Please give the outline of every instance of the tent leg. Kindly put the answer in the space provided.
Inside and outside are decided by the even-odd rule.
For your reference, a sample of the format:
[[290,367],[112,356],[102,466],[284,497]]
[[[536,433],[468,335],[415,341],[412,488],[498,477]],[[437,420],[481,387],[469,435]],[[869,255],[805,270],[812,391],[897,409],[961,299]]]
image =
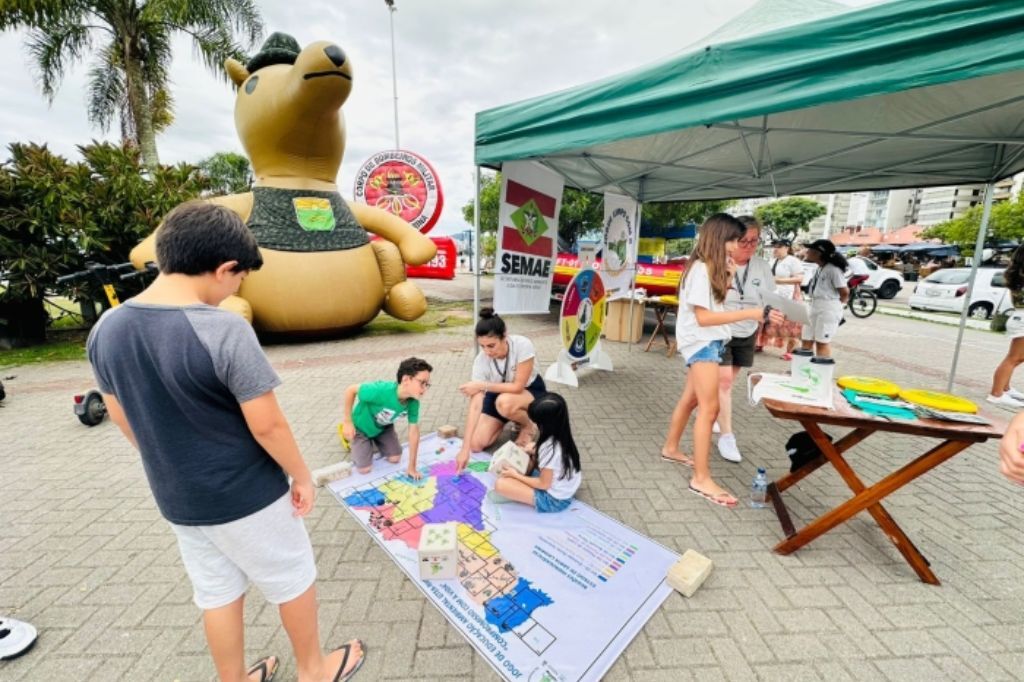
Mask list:
[[993,183],[986,184],[984,197],[983,212],[973,255],[971,272],[965,297],[963,309],[961,313],[957,339],[947,385],[947,392],[952,393],[966,321],[969,309],[977,272],[983,255],[983,249],[986,238],[988,225],[993,201]]
[[480,166],[476,166],[475,173],[474,212],[474,239],[473,254],[470,256],[473,262],[474,288],[474,324],[479,317],[480,307],[480,276],[480,203],[481,181],[481,171]]

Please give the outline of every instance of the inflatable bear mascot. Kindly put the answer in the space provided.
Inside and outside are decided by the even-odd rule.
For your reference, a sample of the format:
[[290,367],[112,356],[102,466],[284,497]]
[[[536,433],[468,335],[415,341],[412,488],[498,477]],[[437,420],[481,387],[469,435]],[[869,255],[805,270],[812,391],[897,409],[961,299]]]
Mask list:
[[[229,58],[224,67],[236,87],[235,126],[256,174],[252,192],[209,199],[236,211],[254,233],[260,246],[265,265],[245,279],[238,293],[222,305],[246,316],[262,332],[299,336],[333,334],[359,328],[373,319],[381,309],[401,320],[414,320],[426,312],[426,298],[416,285],[406,280],[404,263],[423,264],[434,258],[434,243],[396,215],[356,202],[344,201],[335,183],[345,149],[345,130],[341,108],[352,88],[352,68],[342,48],[328,42],[314,42],[302,50],[293,37],[275,32],[246,65]],[[136,268],[156,258],[153,234],[131,252]],[[368,231],[382,238],[371,241]]]

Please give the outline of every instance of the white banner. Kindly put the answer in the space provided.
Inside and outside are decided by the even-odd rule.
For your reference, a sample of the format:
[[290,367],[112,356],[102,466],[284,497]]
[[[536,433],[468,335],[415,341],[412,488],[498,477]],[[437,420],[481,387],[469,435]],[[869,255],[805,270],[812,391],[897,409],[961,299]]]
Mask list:
[[604,202],[603,245],[601,271],[608,294],[608,299],[613,300],[628,296],[630,285],[635,274],[639,229],[639,204],[631,197],[605,192]]
[[501,314],[528,313],[547,313],[549,308],[557,245],[558,219],[564,182],[561,177],[536,162],[508,162],[503,165],[500,199],[493,301],[495,310]]
[[[672,591],[664,580],[668,570],[679,558],[677,554],[577,500],[564,512],[540,515],[531,507],[516,503],[496,504],[485,496],[496,478],[487,471],[489,458],[475,457],[462,475],[455,475],[454,458],[461,445],[461,439],[442,439],[431,433],[420,441],[419,461],[423,479],[416,481],[405,475],[407,449],[400,463],[390,464],[378,459],[371,474],[353,476],[328,484],[334,495],[437,608],[504,680],[575,682],[599,680]],[[450,560],[436,549],[421,557],[420,547],[426,524],[457,523],[454,579],[424,580],[420,570],[425,564],[428,574]]]

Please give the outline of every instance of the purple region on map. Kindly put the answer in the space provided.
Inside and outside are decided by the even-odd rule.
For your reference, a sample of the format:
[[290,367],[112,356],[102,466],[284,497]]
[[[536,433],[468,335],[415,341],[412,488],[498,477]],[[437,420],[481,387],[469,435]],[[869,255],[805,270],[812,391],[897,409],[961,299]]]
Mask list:
[[481,501],[486,492],[482,483],[471,475],[455,475],[455,462],[447,462],[431,467],[430,474],[436,478],[438,491],[434,499],[434,506],[422,512],[420,516],[425,523],[439,523],[454,521],[468,524],[478,531],[483,529]]
[[507,632],[523,624],[531,615],[536,608],[550,605],[554,602],[547,594],[540,590],[532,587],[528,580],[521,577],[513,591],[485,602],[484,606],[487,622],[496,627],[502,632]]

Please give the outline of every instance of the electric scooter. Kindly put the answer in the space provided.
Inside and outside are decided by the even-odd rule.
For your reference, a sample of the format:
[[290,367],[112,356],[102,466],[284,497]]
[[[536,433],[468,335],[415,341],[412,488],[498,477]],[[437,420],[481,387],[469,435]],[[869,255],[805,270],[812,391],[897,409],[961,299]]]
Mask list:
[[[91,262],[86,264],[86,269],[57,278],[57,283],[67,283],[82,280],[91,280],[101,285],[107,302],[106,309],[115,308],[121,304],[114,286],[116,282],[157,275],[158,270],[154,262],[148,262],[143,270],[136,270],[131,262],[112,265],[105,265]],[[107,415],[107,409],[100,392],[94,389],[73,396],[74,413],[82,424],[92,427],[101,423]]]

